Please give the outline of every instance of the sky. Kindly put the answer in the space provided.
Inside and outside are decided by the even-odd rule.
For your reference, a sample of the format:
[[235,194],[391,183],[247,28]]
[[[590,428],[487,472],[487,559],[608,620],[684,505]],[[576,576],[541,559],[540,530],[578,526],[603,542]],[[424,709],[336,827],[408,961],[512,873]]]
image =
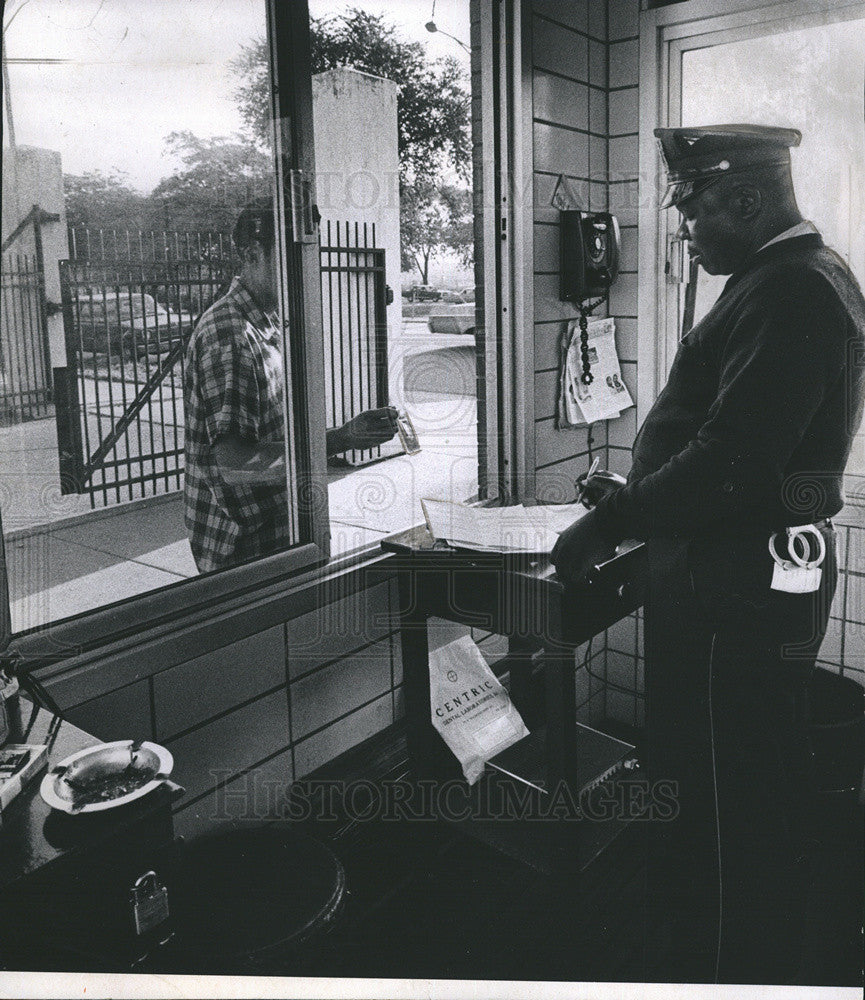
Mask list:
[[[131,185],[146,194],[177,165],[164,151],[163,138],[171,131],[188,129],[201,137],[233,134],[242,127],[232,96],[235,81],[227,66],[242,44],[265,33],[265,0],[6,0],[4,20],[13,119],[17,143],[60,150],[66,173],[78,174],[94,169],[125,171]],[[468,61],[467,53],[452,39],[425,31],[433,9],[433,0],[310,0],[310,16],[321,17],[355,7],[387,16],[404,40],[424,42],[431,58],[449,55]],[[435,0],[435,21],[439,28],[469,43],[469,0]],[[14,62],[18,60],[64,59],[71,62],[56,64]],[[4,145],[8,142],[4,108]]]

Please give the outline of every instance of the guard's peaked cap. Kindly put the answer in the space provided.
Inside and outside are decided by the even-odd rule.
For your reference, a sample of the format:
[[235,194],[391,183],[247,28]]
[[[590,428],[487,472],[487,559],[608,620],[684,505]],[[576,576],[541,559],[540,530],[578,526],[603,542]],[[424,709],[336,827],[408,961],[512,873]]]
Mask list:
[[720,125],[672,128],[659,128],[654,130],[667,174],[667,185],[660,207],[665,208],[679,204],[727,174],[773,165],[790,165],[790,147],[800,145],[802,135],[797,129],[750,124],[725,124]]

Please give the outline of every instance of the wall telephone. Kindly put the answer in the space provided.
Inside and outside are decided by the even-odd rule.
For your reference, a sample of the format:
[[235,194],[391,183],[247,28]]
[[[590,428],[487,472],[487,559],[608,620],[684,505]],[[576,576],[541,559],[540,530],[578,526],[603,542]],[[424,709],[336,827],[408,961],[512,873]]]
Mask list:
[[579,305],[591,298],[605,296],[619,270],[619,229],[617,219],[608,212],[589,213],[578,210],[562,210],[560,214],[560,298]]
[[[580,310],[580,332],[582,367],[581,380],[586,387],[593,381],[588,348],[588,317],[596,306],[607,297],[608,291],[618,272],[619,266],[619,229],[617,219],[608,212],[590,213],[574,209],[562,209],[560,213],[560,299],[576,304]],[[598,298],[598,302],[588,306],[588,300]]]

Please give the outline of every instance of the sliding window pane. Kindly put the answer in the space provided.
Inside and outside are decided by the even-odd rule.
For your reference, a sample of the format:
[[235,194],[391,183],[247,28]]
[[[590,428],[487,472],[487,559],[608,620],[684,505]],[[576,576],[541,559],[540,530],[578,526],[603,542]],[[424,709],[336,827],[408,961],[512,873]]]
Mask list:
[[237,565],[305,542],[298,504],[298,429],[307,425],[294,414],[286,297],[286,246],[273,149],[269,46],[254,90],[269,127],[257,129],[248,117],[250,94],[241,59],[246,43],[269,37],[266,1],[144,0],[15,0],[4,8],[2,340],[0,350],[0,479],[14,632],[30,629],[221,568]]

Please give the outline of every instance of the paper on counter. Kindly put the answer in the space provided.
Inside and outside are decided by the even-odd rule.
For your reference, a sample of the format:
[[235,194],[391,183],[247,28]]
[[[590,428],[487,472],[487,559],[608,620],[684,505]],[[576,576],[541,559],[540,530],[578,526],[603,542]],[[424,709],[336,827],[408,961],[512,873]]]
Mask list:
[[492,508],[469,507],[463,504],[426,499],[421,501],[428,527],[434,538],[444,540],[455,546],[494,552],[550,553],[560,533],[587,511],[581,504],[563,505],[540,505],[526,508],[522,505]]

